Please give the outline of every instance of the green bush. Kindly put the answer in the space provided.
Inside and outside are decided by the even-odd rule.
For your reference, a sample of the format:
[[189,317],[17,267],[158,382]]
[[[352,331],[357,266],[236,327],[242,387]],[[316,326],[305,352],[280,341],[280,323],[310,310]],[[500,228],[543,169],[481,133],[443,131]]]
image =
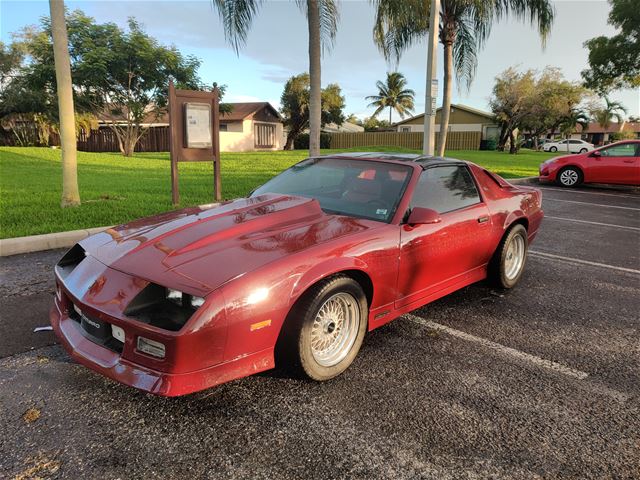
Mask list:
[[[309,149],[309,133],[303,133],[298,136],[294,141],[294,149],[299,150]],[[331,135],[326,133],[321,133],[320,138],[320,149],[326,149],[331,148]]]
[[609,139],[614,142],[617,141],[630,139],[634,139],[636,137],[635,136],[634,132],[628,131],[624,131],[620,132],[617,132],[610,134]]
[[491,151],[496,150],[497,146],[497,141],[494,139],[489,139],[485,140],[481,140],[480,146],[480,150],[484,150]]

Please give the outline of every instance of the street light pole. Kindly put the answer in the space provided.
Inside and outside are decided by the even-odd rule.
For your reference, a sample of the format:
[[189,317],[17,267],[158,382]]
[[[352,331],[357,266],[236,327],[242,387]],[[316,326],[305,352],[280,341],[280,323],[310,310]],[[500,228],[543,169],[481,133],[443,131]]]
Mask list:
[[440,0],[425,0],[425,3],[431,1],[428,42],[427,67],[427,73],[425,99],[424,133],[423,146],[423,153],[426,155],[433,155],[435,143],[435,128],[436,100],[438,88],[437,71],[437,51],[439,32]]

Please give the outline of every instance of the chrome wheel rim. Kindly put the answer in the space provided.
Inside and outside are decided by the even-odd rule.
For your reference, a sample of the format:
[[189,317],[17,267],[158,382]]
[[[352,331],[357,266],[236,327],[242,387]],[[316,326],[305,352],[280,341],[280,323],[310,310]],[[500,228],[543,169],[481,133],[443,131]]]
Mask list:
[[563,185],[571,186],[572,185],[576,184],[578,180],[578,174],[576,171],[572,170],[564,170],[560,175],[560,180]]
[[508,280],[512,280],[517,277],[523,267],[525,255],[525,245],[524,238],[520,235],[516,235],[512,239],[507,248],[505,259],[505,275]]
[[346,357],[354,344],[359,330],[360,320],[360,310],[356,299],[350,294],[342,292],[333,295],[322,304],[314,320],[311,332],[311,351],[316,362],[322,366],[329,367],[336,365]]

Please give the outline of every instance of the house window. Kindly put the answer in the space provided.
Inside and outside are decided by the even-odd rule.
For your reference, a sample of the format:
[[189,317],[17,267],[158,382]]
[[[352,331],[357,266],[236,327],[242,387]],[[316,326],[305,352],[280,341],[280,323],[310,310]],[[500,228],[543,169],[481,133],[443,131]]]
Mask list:
[[401,127],[401,132],[406,133],[411,132],[411,127]]
[[228,131],[228,124],[224,123],[220,123],[219,125],[219,129],[221,132],[225,132]]
[[271,148],[275,146],[276,140],[276,130],[275,125],[271,124],[259,123],[255,123],[255,138],[254,143],[256,148]]

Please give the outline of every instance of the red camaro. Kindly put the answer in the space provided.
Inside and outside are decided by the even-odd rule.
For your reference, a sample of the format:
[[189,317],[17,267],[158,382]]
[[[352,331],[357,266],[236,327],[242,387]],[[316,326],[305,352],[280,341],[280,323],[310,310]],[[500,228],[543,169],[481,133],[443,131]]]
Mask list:
[[635,185],[640,185],[640,140],[630,140],[611,144],[586,153],[561,156],[550,159],[540,165],[540,182],[557,182],[560,186],[573,187],[583,183],[601,183]]
[[59,340],[75,360],[108,377],[154,394],[173,396],[194,392],[274,367],[277,361],[317,380],[327,380],[343,372],[356,357],[366,332],[449,293],[488,277],[504,288],[514,287],[522,275],[529,245],[542,222],[541,192],[532,188],[515,186],[474,164],[452,159],[400,155],[355,153],[307,159],[276,176],[247,197],[218,205],[189,208],[126,224],[86,238],[69,250],[55,267],[57,290],[50,318]]

